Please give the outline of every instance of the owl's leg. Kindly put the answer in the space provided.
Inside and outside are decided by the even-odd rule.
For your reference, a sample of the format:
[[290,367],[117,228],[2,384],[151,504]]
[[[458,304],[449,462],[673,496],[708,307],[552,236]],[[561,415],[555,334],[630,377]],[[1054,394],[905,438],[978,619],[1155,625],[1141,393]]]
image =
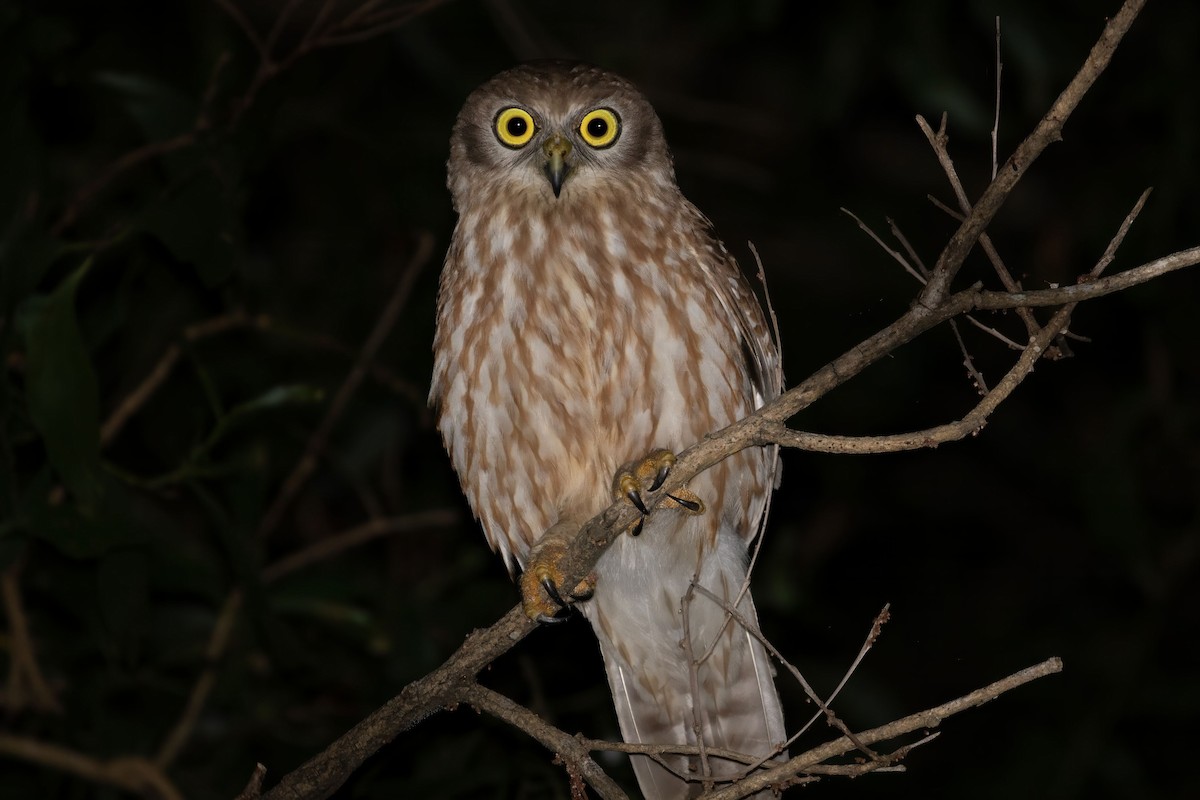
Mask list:
[[[671,451],[657,448],[641,459],[630,462],[618,469],[613,482],[613,499],[625,499],[636,507],[643,515],[629,532],[635,537],[640,534],[649,511],[642,497],[643,493],[658,491],[678,459]],[[661,502],[662,507],[680,509],[689,514],[698,515],[705,513],[705,506],[702,500],[688,488],[684,487],[666,495]]]
[[524,611],[530,618],[543,623],[554,623],[563,621],[570,604],[564,594],[572,601],[586,600],[594,593],[595,575],[590,575],[568,592],[563,585],[566,579],[561,566],[571,542],[582,526],[579,521],[565,520],[559,522],[546,531],[530,552],[519,580]]

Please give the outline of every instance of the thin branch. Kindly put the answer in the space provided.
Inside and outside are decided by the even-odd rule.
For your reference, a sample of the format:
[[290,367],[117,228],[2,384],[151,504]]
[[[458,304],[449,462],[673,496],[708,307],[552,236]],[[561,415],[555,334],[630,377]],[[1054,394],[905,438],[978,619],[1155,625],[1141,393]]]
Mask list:
[[236,796],[234,800],[252,800],[260,795],[262,784],[267,772],[265,765],[258,763],[255,768],[243,791]]
[[988,186],[966,219],[952,236],[934,268],[931,279],[918,300],[919,305],[930,309],[938,307],[947,294],[951,282],[961,267],[967,255],[1017,183],[1050,143],[1061,140],[1061,130],[1078,104],[1110,62],[1120,42],[1145,4],[1145,0],[1125,0],[1120,9],[1109,21],[1080,69],[1033,131],[1007,160],[994,181]]
[[[365,14],[356,14],[352,12],[343,22],[312,42],[313,49],[340,46],[362,42],[399,28],[412,19],[425,13],[443,4],[447,0],[424,0],[426,1],[409,3],[399,8],[385,9],[375,13]],[[364,6],[375,6],[376,2],[367,2]],[[353,25],[349,24],[351,19],[355,17]]]
[[1144,283],[1171,272],[1200,263],[1200,247],[1195,247],[1165,256],[1105,278],[1049,289],[1018,292],[1014,293],[987,291],[970,292],[974,295],[971,307],[982,310],[1001,310],[1022,307],[1045,307],[1080,302],[1119,292]]
[[239,589],[234,589],[228,594],[218,615],[205,650],[205,667],[193,685],[182,713],[163,741],[153,762],[164,771],[170,767],[188,741],[216,683],[221,660],[227,648],[243,602],[243,592]]
[[[324,539],[306,548],[284,557],[263,569],[261,579],[265,586],[296,571],[386,535],[449,525],[458,518],[457,512],[436,509],[397,517],[376,519]],[[220,661],[227,649],[244,599],[241,589],[234,589],[227,597],[214,625],[205,653],[206,666],[194,684],[183,712],[161,745],[155,761],[164,770],[173,762],[189,739],[218,677]]]
[[[856,739],[869,745],[888,740],[920,730],[936,728],[947,718],[995,699],[1003,694],[1033,681],[1062,671],[1063,665],[1059,658],[1055,657],[1025,669],[961,697],[930,709],[910,715],[879,727],[859,732]],[[703,795],[703,800],[736,800],[806,772],[832,758],[844,755],[856,749],[855,743],[845,736],[798,755],[780,765],[763,772],[752,774],[735,784]]]
[[326,537],[269,565],[262,570],[261,577],[264,584],[269,584],[302,568],[327,559],[378,538],[399,533],[448,527],[461,520],[461,513],[452,509],[435,509],[396,517],[377,518],[337,534]]
[[[859,750],[871,760],[878,760],[879,756],[863,743],[833,711],[815,690],[799,670],[786,659],[779,650],[735,609],[731,608],[725,601],[706,588],[693,582],[696,590],[730,614],[742,628],[748,632],[764,646],[773,658],[785,667],[802,687],[806,695],[826,717],[827,721],[855,743]],[[770,759],[769,755],[763,762]]]
[[[874,620],[870,631],[859,651],[833,691],[823,700],[826,706],[831,705],[847,684],[852,675],[856,672],[860,664],[877,640],[882,630],[882,626],[890,620],[890,604],[885,604]],[[817,712],[812,715],[808,722],[804,724],[788,743],[789,747],[794,740],[807,731],[815,721],[822,716],[823,712],[819,707]]]
[[10,712],[18,712],[25,704],[27,699],[33,709],[61,714],[63,707],[43,675],[38,662],[20,590],[20,576],[22,561],[18,560],[0,572],[0,595],[8,624],[11,661],[6,702]]
[[928,282],[924,274],[911,264],[901,253],[890,247],[863,221],[856,215],[844,207],[840,207],[841,211],[853,219],[859,227],[887,253],[895,260],[913,277],[923,286]]
[[[695,656],[690,621],[690,610],[699,578],[699,567],[698,567],[680,604],[681,622],[684,632],[682,643],[688,666],[689,682],[689,700],[692,729],[698,752],[705,790],[712,788],[712,771],[704,737],[703,700],[705,696],[700,692],[699,679],[699,670],[700,662]],[[725,629],[723,625],[718,631],[713,644],[714,649]],[[728,624],[728,618],[734,616],[730,614],[724,624]],[[711,647],[708,652],[713,652]]]
[[183,800],[183,796],[159,767],[147,760],[135,757],[122,757],[110,759],[99,759],[61,746],[0,732],[0,754],[78,776],[94,783],[113,787],[157,800]]
[[112,162],[93,179],[77,191],[58,219],[51,227],[51,233],[56,237],[60,236],[75,223],[83,212],[106,187],[126,172],[152,159],[194,145],[198,139],[198,131],[194,130],[165,140],[149,143],[130,151]]
[[[166,350],[143,380],[114,409],[101,426],[100,439],[102,449],[110,445],[131,418],[142,408],[164,383],[184,351],[180,344],[172,343]],[[245,311],[236,310],[229,313],[184,328],[182,337],[185,342],[192,343],[214,335],[241,328],[252,323]]]
[[234,0],[213,0],[229,16],[248,38],[255,49],[259,53],[260,59],[266,59],[266,46],[258,32]]
[[996,180],[998,166],[998,130],[1000,119],[1002,75],[1003,64],[1001,57],[1001,16],[995,16],[995,82],[994,123],[991,133],[991,180]]
[[[918,115],[917,122],[928,141],[942,167],[959,203],[962,216],[953,215],[962,222],[971,212],[971,206],[948,151],[948,138],[946,134],[946,116],[942,115],[939,130],[935,133],[924,118]],[[1020,290],[1020,285],[1012,276],[994,246],[988,233],[984,230],[979,237],[979,243],[992,265],[1004,288],[1011,292]],[[1031,311],[1023,308],[1018,310],[1018,315],[1026,325],[1027,336],[1035,336],[1039,326]]]
[[304,453],[284,482],[258,528],[259,538],[266,538],[275,531],[289,507],[316,468],[319,454],[323,452],[334,427],[348,406],[350,400],[359,387],[378,351],[395,325],[410,296],[417,279],[432,255],[433,237],[427,232],[422,232],[408,264],[370,334],[362,346],[358,359],[331,402],[328,411],[306,445]]
[[[355,349],[327,335],[315,332],[296,329],[278,323],[267,314],[252,315],[241,309],[187,326],[179,337],[184,344],[190,345],[216,335],[244,329],[250,329],[288,339],[312,348],[354,358],[358,356]],[[131,418],[139,412],[162,386],[170,375],[187,348],[173,342],[164,351],[162,355],[143,379],[112,411],[101,426],[101,449],[110,446]],[[401,378],[392,370],[376,361],[369,365],[370,377],[390,391],[406,399],[416,408],[424,424],[428,416],[424,393],[411,383]]]
[[549,750],[555,753],[568,764],[573,774],[581,776],[603,800],[627,800],[627,796],[606,772],[592,759],[588,747],[576,738],[547,723],[531,711],[503,695],[473,682],[462,692],[461,700],[504,721],[521,730],[544,745]]
[[[303,37],[294,49],[284,57],[277,59],[271,53],[289,18],[303,0],[289,0],[274,21],[266,39],[261,36],[235,0],[213,0],[233,21],[251,43],[259,57],[259,66],[245,90],[232,104],[233,111],[224,122],[222,133],[231,132],[255,101],[262,88],[294,63],[315,50],[367,40],[403,26],[407,22],[441,4],[446,0],[427,0],[384,12],[385,16],[345,35],[335,36]],[[229,55],[222,53],[212,71],[199,114],[192,129],[168,139],[141,145],[119,157],[104,167],[97,176],[77,191],[51,227],[52,234],[57,237],[73,226],[101,192],[122,176],[152,159],[199,144],[202,135],[213,127],[207,110],[216,92],[216,82]],[[345,20],[356,16],[353,10]],[[327,12],[322,8],[317,19]],[[374,1],[364,6],[375,6]]]

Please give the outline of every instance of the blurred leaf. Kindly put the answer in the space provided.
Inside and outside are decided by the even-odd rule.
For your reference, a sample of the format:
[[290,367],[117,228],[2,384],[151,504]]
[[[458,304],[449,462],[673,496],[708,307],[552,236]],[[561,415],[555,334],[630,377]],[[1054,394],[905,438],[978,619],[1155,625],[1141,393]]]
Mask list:
[[[59,243],[45,231],[24,225],[19,218],[13,217],[0,237],[0,315],[6,316],[34,290],[47,271],[58,251]],[[8,174],[0,162],[0,175]],[[0,181],[0,186],[6,185],[7,181]]]
[[31,497],[38,498],[29,511],[29,529],[31,534],[49,543],[66,556],[79,559],[94,559],[113,549],[143,542],[145,537],[141,532],[132,528],[124,513],[124,504],[119,490],[114,484],[107,485],[102,506],[84,511],[78,505],[61,502],[49,488],[48,475],[30,490]]
[[264,412],[293,405],[306,405],[322,402],[324,395],[323,390],[316,387],[300,385],[286,385],[273,387],[257,397],[235,406],[226,414],[218,419],[216,426],[204,442],[198,446],[190,460],[197,461],[204,457],[232,431],[254,417]]
[[27,351],[26,397],[30,418],[42,437],[49,458],[63,481],[84,506],[93,506],[99,501],[101,492],[99,452],[99,406],[97,382],[78,324],[75,307],[76,290],[91,265],[90,259],[64,280],[49,297],[31,299],[23,307],[18,321]]
[[281,386],[272,388],[260,396],[235,407],[227,414],[220,416],[208,436],[193,448],[184,461],[167,473],[148,478],[139,476],[115,464],[107,464],[109,471],[127,484],[150,489],[158,489],[188,481],[213,478],[252,469],[262,461],[261,454],[254,449],[240,453],[230,460],[215,461],[210,458],[213,450],[241,425],[265,411],[290,405],[318,403],[323,399],[322,389],[306,386]]
[[225,281],[233,272],[235,265],[235,204],[227,189],[213,172],[202,172],[189,180],[180,190],[153,206],[142,220],[142,227],[161,241],[176,258],[193,266],[206,286],[212,287]]
[[113,71],[103,71],[96,74],[95,79],[98,84],[115,91],[121,95],[126,109],[138,124],[148,140],[153,141],[164,139],[190,129],[194,125],[197,113],[196,105],[191,98],[157,78],[144,74]]

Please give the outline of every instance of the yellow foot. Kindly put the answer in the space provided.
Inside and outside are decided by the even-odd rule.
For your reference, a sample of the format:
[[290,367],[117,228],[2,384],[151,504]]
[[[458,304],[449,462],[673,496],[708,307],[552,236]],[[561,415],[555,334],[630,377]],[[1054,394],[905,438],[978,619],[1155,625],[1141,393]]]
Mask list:
[[555,623],[563,621],[571,603],[588,599],[593,593],[596,579],[594,573],[588,576],[569,591],[564,591],[563,587],[566,577],[562,569],[562,564],[572,539],[579,529],[578,525],[559,523],[548,530],[531,551],[519,580],[523,609],[529,618],[542,623]]
[[[656,449],[641,459],[630,462],[618,469],[613,482],[613,499],[626,499],[644,515],[630,530],[631,535],[636,536],[640,534],[649,511],[642,497],[643,493],[654,492],[660,488],[677,460],[673,453],[664,449]],[[696,515],[705,513],[705,506],[702,500],[688,488],[682,487],[666,495],[660,505],[666,508],[678,508],[689,514]]]

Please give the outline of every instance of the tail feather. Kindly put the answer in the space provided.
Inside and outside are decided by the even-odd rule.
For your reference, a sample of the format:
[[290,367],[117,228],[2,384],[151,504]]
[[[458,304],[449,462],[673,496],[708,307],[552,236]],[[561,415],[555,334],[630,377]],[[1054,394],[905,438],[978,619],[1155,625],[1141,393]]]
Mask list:
[[[706,747],[730,750],[752,756],[786,758],[781,746],[786,739],[782,711],[767,653],[758,639],[711,601],[697,597],[692,611],[693,653],[700,657],[716,635],[718,639],[710,654],[695,669],[699,697],[692,697],[693,678],[684,648],[680,646],[681,628],[659,631],[653,648],[640,648],[638,637],[613,636],[614,628],[606,614],[602,598],[594,598],[589,616],[599,638],[621,730],[625,741],[648,744],[696,744],[696,717]],[[705,767],[697,756],[662,756],[670,770],[643,755],[633,755],[631,761],[646,800],[677,800],[701,793]],[[708,775],[719,778],[740,774],[746,765],[710,756],[707,760]],[[738,611],[750,624],[757,625],[753,602],[747,592]],[[769,790],[755,797],[770,798]]]

